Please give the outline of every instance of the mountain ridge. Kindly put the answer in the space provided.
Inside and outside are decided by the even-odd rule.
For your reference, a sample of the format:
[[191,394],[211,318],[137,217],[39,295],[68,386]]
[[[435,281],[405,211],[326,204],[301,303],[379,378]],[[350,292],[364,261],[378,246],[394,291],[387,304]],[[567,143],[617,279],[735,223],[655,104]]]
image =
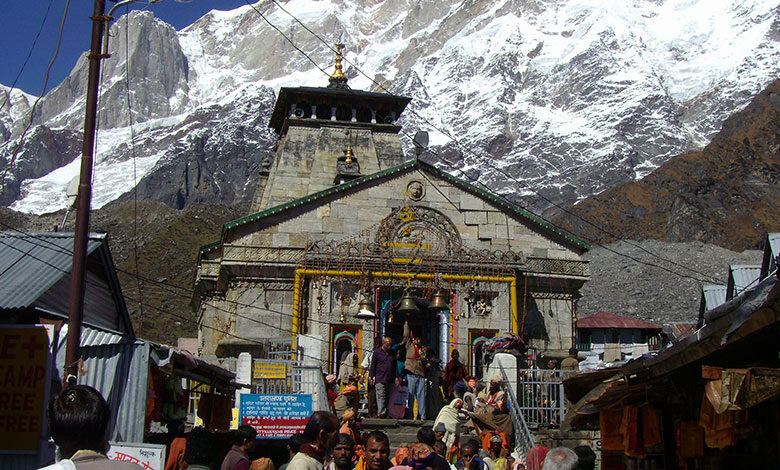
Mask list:
[[671,159],[641,180],[624,183],[585,200],[569,209],[554,222],[597,243],[608,243],[617,239],[655,239],[669,241],[699,241],[716,244],[737,251],[758,247],[764,233],[780,231],[780,185],[780,80],[775,80],[743,109],[726,120],[721,131],[702,151],[680,155]]
[[[530,209],[544,213],[550,206],[544,199],[569,204],[619,183],[645,175],[672,156],[702,147],[718,130],[723,119],[741,107],[778,73],[774,64],[780,62],[780,7],[767,0],[721,3],[641,0],[630,5],[574,1],[424,1],[411,5],[402,0],[381,2],[325,0],[283,4],[288,11],[331,44],[343,33],[347,49],[345,71],[354,89],[375,89],[374,79],[392,92],[414,98],[401,123],[407,131],[432,130],[432,156],[445,155],[456,162],[457,169],[440,160],[440,167],[472,181],[478,179],[495,191],[516,196]],[[226,12],[213,11],[179,32],[147,12],[126,14],[112,26],[111,59],[105,61],[96,164],[95,208],[123,197],[136,185],[145,196],[178,208],[205,202],[229,204],[250,200],[257,173],[238,166],[255,167],[272,153],[276,138],[258,117],[268,116],[279,86],[324,86],[327,78],[248,6]],[[55,211],[67,206],[66,189],[78,172],[73,163],[41,175],[11,167],[0,202],[31,214]],[[86,65],[83,55],[70,77],[42,100],[36,120],[53,131],[80,132]],[[309,34],[277,4],[265,3],[254,6],[283,31],[327,73],[332,68],[333,50]],[[0,146],[0,161],[8,162],[23,124],[16,118],[9,136]],[[484,154],[531,189],[523,189],[482,163]],[[199,184],[193,185],[188,170],[201,152]],[[130,111],[127,105],[125,37],[129,40]],[[232,154],[203,151],[222,146],[236,149],[237,162]],[[458,137],[463,146],[450,143],[433,126]],[[130,146],[129,112],[133,112],[135,151]],[[31,146],[19,153],[21,161],[33,159]],[[61,160],[75,161],[76,152]]]

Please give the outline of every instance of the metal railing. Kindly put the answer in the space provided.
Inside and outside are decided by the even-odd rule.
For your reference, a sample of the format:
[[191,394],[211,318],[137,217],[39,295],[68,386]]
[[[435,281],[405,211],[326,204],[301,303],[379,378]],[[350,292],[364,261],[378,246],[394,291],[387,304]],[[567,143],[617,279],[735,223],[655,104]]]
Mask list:
[[517,397],[504,369],[503,365],[499,364],[500,371],[505,387],[505,395],[507,398],[507,405],[515,432],[515,449],[522,455],[527,455],[528,451],[535,446],[534,438],[528,427],[523,413],[518,403]]
[[559,426],[563,419],[565,412],[563,379],[574,371],[550,369],[522,369],[518,371],[517,390],[517,397],[519,404],[519,408],[524,417],[525,422],[529,424],[554,427]]

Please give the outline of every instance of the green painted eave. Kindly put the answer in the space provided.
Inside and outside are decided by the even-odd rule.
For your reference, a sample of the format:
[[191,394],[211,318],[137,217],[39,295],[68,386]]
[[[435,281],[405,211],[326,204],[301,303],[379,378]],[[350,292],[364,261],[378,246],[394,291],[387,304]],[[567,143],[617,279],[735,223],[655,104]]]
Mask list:
[[201,248],[201,253],[215,249],[224,241],[226,232],[231,229],[250,223],[259,221],[266,217],[278,214],[290,209],[308,204],[327,197],[339,194],[373,181],[414,169],[419,169],[429,172],[458,186],[465,190],[489,201],[493,204],[506,210],[564,239],[585,252],[590,249],[589,245],[568,232],[532,213],[491,192],[479,188],[463,180],[449,174],[428,163],[418,160],[412,160],[397,166],[355,179],[350,181],[268,209],[227,223],[223,227],[221,241],[207,245]]
[[[212,251],[217,249],[221,247],[222,242],[221,240],[219,241],[213,242],[202,246],[198,249],[200,253],[204,253]],[[224,233],[224,228],[223,231]]]
[[412,161],[352,180],[289,202],[276,206],[254,214],[226,223],[223,228],[223,241],[225,231],[242,225],[260,220],[266,217],[280,213],[289,209],[313,202],[323,198],[345,192],[366,183],[391,175],[396,174],[415,167],[417,162]]

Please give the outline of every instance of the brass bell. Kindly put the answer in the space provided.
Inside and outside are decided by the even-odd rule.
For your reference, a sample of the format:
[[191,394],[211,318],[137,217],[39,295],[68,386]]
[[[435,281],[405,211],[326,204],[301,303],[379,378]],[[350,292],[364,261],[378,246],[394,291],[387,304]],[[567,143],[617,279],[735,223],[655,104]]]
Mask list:
[[403,295],[401,298],[396,311],[402,314],[414,314],[419,312],[416,302],[414,298],[407,289],[405,290]]
[[450,309],[449,308],[448,300],[446,294],[440,289],[435,292],[429,305],[427,310],[434,312],[439,312]]
[[357,318],[363,320],[373,320],[376,316],[373,310],[374,308],[373,302],[371,301],[370,297],[367,293],[363,293],[361,297],[362,297],[358,305],[358,311],[355,316]]

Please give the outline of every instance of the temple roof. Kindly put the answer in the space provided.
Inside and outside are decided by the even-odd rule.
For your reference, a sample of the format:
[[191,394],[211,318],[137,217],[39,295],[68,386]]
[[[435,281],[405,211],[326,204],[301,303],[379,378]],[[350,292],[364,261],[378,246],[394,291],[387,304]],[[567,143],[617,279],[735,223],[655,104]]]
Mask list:
[[269,127],[274,129],[280,135],[291,104],[296,103],[309,102],[310,104],[327,103],[333,105],[338,103],[351,104],[359,104],[371,108],[383,108],[393,110],[399,117],[412,98],[408,97],[389,94],[363,91],[346,88],[326,87],[281,87],[269,124]]
[[428,163],[418,160],[412,160],[400,165],[335,186],[227,223],[223,227],[221,241],[201,247],[201,254],[211,251],[219,247],[225,238],[227,232],[238,227],[314,202],[340,196],[349,191],[369,184],[377,180],[418,169],[446,180],[465,191],[471,193],[508,212],[534,225],[543,232],[565,244],[572,246],[584,252],[590,249],[589,245],[570,233],[517,205],[491,192],[483,190],[463,180],[449,174]]

